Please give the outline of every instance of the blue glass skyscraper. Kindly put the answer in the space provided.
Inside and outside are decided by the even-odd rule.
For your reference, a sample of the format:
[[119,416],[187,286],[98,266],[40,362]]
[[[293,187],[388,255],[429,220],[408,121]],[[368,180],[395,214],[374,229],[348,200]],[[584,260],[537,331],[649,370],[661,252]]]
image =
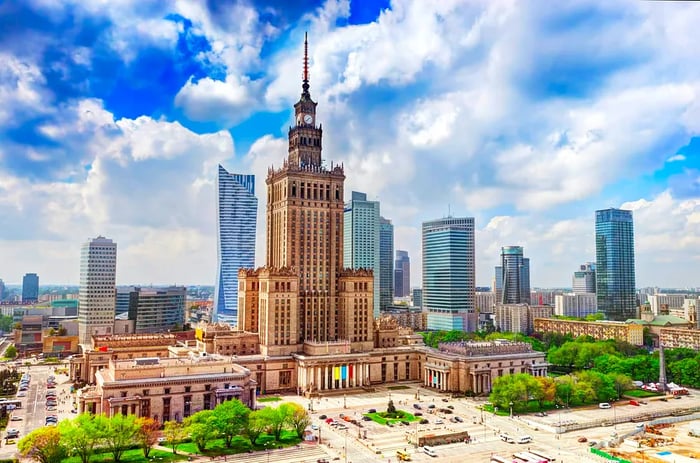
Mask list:
[[218,167],[217,192],[218,268],[215,288],[213,320],[237,325],[238,307],[238,272],[240,268],[253,268],[255,264],[255,245],[257,210],[258,201],[254,194],[255,190],[255,179],[254,175],[231,174],[220,165]]
[[617,209],[596,210],[596,287],[598,306],[598,311],[604,313],[608,320],[622,321],[637,317],[637,310],[635,280],[634,236],[632,211]]
[[423,306],[428,312],[428,329],[475,331],[475,238],[473,218],[447,218],[425,222],[422,226],[423,278]]

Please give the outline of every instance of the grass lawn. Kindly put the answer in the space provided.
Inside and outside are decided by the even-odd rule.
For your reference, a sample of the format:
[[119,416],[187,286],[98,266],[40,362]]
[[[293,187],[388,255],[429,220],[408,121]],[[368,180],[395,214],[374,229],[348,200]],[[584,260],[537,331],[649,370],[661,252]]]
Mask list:
[[257,398],[256,401],[259,402],[263,403],[268,402],[273,402],[282,401],[282,399],[281,397],[273,396],[268,396],[270,397],[265,397]]
[[[253,447],[249,439],[239,436],[233,438],[231,448],[226,448],[222,438],[212,440],[207,444],[205,452],[203,454],[207,456],[211,456],[228,455],[247,452],[250,450],[257,451],[269,448],[287,447],[298,444],[302,440],[292,431],[282,431],[279,443],[275,441],[273,436],[265,434],[261,434]],[[177,446],[178,452],[183,452],[195,454],[200,453],[195,443],[191,442],[185,442]],[[269,442],[268,446],[264,445]]]
[[387,389],[392,390],[403,390],[410,389],[410,387],[402,385],[399,385],[395,386],[388,386]]
[[372,413],[368,413],[363,415],[369,417],[375,422],[384,425],[388,423],[395,424],[399,423],[402,421],[406,421],[411,422],[418,421],[422,418],[417,417],[410,413],[406,412],[402,410],[397,410],[397,413],[402,416],[399,418],[387,418],[380,416],[386,412]]
[[643,390],[641,389],[636,389],[632,390],[624,391],[623,396],[626,396],[636,398],[641,398],[661,396],[664,394]]
[[[149,459],[144,458],[143,452],[140,448],[125,451],[122,456],[121,463],[146,463],[154,461],[160,463],[166,463],[176,461],[186,460],[187,456],[179,454],[174,456],[171,452],[167,452],[154,449],[149,453]],[[100,453],[92,456],[90,460],[92,463],[109,462],[113,462],[112,453]],[[80,457],[72,457],[62,460],[62,463],[80,463]]]

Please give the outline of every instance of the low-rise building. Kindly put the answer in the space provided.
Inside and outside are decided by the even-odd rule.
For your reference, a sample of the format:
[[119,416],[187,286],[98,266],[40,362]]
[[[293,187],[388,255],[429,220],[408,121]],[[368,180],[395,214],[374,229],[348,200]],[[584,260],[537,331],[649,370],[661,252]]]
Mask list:
[[534,322],[535,331],[542,333],[548,332],[562,334],[570,334],[574,337],[583,336],[589,336],[597,340],[616,339],[625,341],[635,345],[641,346],[644,342],[643,335],[643,326],[633,323],[613,321],[584,321],[566,320],[547,318],[536,318]]
[[500,331],[526,334],[530,334],[535,330],[534,321],[537,318],[543,318],[552,317],[555,307],[547,305],[511,304],[497,304],[494,309],[495,328]]
[[664,346],[664,348],[690,348],[700,352],[700,330],[695,329],[675,328],[661,328],[659,331],[659,344]]
[[123,360],[110,359],[107,366],[96,372],[95,385],[82,388],[78,394],[79,412],[103,413],[110,417],[120,413],[152,418],[159,422],[180,421],[199,411],[212,409],[222,402],[235,398],[254,410],[256,384],[249,370],[231,362],[230,358],[199,353],[191,349],[174,347],[169,349],[171,356],[166,358],[146,357]]

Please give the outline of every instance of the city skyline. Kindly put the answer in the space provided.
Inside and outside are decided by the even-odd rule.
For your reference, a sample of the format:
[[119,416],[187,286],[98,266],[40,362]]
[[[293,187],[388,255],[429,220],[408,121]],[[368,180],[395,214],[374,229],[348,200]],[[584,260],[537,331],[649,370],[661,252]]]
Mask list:
[[[28,270],[41,276],[42,284],[78,284],[80,241],[102,234],[120,243],[117,284],[212,284],[216,278],[215,178],[218,163],[263,178],[285,148],[299,69],[299,45],[306,30],[313,45],[310,69],[328,138],[327,157],[345,165],[348,191],[365,191],[395,226],[395,249],[406,249],[414,262],[411,286],[420,286],[420,223],[447,214],[475,217],[477,285],[488,286],[502,245],[524,246],[532,260],[532,287],[569,287],[572,268],[595,259],[594,211],[612,206],[635,212],[636,286],[698,287],[691,265],[698,257],[700,195],[697,189],[700,74],[692,38],[700,6],[657,2],[582,2],[545,13],[529,2],[435,5],[409,0],[389,3],[331,1],[287,9],[263,3],[223,3],[215,12],[188,2],[140,10],[121,3],[102,8],[72,3],[8,2],[15,26],[0,30],[0,50],[5,64],[0,76],[0,218],[0,261],[13,262],[0,277],[8,284],[18,284]],[[264,262],[263,215],[258,211],[256,266]]]

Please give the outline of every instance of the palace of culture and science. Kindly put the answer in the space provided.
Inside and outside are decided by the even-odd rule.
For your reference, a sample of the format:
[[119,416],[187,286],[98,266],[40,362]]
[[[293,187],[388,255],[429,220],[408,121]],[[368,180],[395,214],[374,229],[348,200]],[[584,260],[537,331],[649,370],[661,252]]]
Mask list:
[[316,116],[316,107],[309,90],[307,41],[305,43],[302,95],[294,107],[295,125],[289,129],[288,153],[280,167],[270,168],[267,175],[266,266],[238,271],[238,325],[236,329],[224,324],[200,325],[190,337],[173,334],[149,335],[130,334],[93,336],[91,347],[84,344],[82,353],[71,359],[71,378],[87,385],[79,391],[79,411],[138,414],[162,420],[179,419],[233,397],[253,407],[256,394],[291,392],[311,396],[366,391],[380,384],[410,381],[445,392],[488,393],[494,378],[505,374],[526,372],[538,376],[547,375],[544,353],[533,351],[529,344],[502,341],[446,344],[435,350],[424,345],[421,336],[398,326],[394,318],[373,319],[373,271],[343,268],[343,224],[345,172],[342,165],[325,166],[322,156],[322,127]]

